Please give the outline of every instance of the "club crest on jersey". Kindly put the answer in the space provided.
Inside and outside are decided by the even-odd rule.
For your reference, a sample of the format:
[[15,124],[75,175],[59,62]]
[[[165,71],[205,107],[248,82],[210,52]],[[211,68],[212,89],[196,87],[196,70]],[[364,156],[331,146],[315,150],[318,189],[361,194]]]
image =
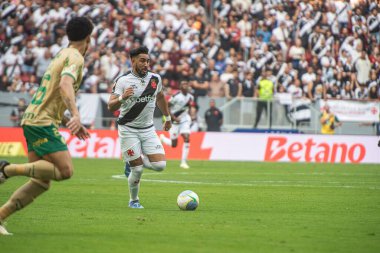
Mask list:
[[157,84],[154,79],[153,81],[152,79],[151,86],[154,90],[155,88],[156,90]]
[[127,152],[128,156],[132,157],[132,155],[133,157],[135,153],[134,152],[132,149],[128,149]]

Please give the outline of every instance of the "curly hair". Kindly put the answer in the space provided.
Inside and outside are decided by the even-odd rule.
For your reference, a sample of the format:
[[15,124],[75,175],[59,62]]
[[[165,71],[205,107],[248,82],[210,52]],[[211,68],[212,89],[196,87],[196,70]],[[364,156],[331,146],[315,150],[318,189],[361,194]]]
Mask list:
[[88,18],[84,17],[73,17],[68,23],[66,27],[66,33],[70,41],[80,41],[84,39],[89,35],[92,33],[94,27],[92,23]]

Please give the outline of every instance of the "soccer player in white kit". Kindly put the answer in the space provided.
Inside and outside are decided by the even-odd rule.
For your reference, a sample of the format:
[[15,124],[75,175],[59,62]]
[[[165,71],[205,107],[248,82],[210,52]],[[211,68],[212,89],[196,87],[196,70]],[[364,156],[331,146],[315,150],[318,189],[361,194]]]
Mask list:
[[[118,130],[123,158],[125,162],[129,162],[131,172],[128,178],[130,197],[129,208],[143,208],[139,200],[138,196],[143,167],[158,171],[162,171],[166,166],[165,151],[156,133],[153,123],[153,115],[156,104],[166,118],[163,128],[167,132],[171,127],[171,119],[167,103],[162,90],[162,84],[160,75],[148,71],[150,60],[148,53],[148,48],[144,46],[131,50],[130,55],[132,63],[132,70],[117,78],[114,84],[112,93],[108,103],[108,109],[113,112],[120,109],[120,114],[118,120],[119,125]],[[142,158],[142,154],[146,155],[145,159]]]
[[186,169],[190,168],[187,163],[187,159],[189,151],[190,145],[190,132],[191,118],[189,114],[189,109],[194,99],[193,95],[188,92],[189,88],[188,81],[183,80],[180,84],[180,91],[174,95],[169,99],[169,105],[171,117],[173,124],[170,130],[170,139],[166,137],[162,134],[160,136],[161,141],[165,144],[172,147],[177,147],[179,134],[181,134],[184,140],[184,143],[182,149],[182,157],[180,167]]

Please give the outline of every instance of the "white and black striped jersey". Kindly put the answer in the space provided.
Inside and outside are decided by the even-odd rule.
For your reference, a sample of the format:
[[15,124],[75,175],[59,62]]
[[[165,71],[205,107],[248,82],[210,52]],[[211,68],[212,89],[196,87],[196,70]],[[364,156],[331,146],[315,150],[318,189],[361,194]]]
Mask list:
[[189,118],[185,116],[188,115],[189,108],[194,98],[189,92],[185,96],[182,92],[178,92],[169,99],[170,113],[179,119],[181,123],[187,120]]
[[118,120],[118,125],[125,125],[132,128],[141,129],[145,129],[153,126],[153,115],[156,105],[156,96],[162,89],[162,84],[160,75],[149,71],[143,78],[136,75],[130,70],[126,73],[115,80],[112,93],[115,95],[122,95],[127,88],[132,87],[135,93],[123,103],[120,108],[120,114]]
[[380,31],[380,14],[378,14],[375,16],[371,14],[367,19],[367,27],[369,28],[369,32],[372,33],[376,33]]

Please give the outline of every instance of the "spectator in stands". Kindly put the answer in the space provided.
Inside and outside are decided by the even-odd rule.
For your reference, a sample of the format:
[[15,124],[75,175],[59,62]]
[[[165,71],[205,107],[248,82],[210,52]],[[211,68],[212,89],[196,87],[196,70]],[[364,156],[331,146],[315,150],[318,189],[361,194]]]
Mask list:
[[217,72],[214,72],[212,75],[210,83],[210,87],[208,95],[209,97],[214,98],[224,97],[225,96],[224,83],[220,81],[220,80],[219,76]]
[[378,100],[380,99],[379,95],[377,91],[378,90],[378,86],[376,84],[372,84],[369,86],[368,99],[373,100]]
[[302,46],[302,43],[300,39],[296,39],[295,44],[296,45],[291,46],[290,50],[289,51],[289,57],[292,63],[294,69],[299,69],[299,64],[300,62],[303,58],[305,54],[305,50]]
[[205,120],[207,127],[207,131],[215,132],[219,132],[221,131],[221,127],[223,123],[223,115],[221,111],[215,106],[215,100],[213,99],[211,99],[209,103],[210,107],[209,108],[205,113]]
[[367,25],[369,30],[370,35],[375,37],[378,44],[379,42],[380,44],[380,15],[376,6],[376,4],[374,5],[371,4],[369,8],[369,9],[371,13],[368,17],[367,21]]
[[334,134],[336,128],[342,125],[342,124],[336,116],[335,114],[330,111],[330,109],[329,105],[326,104],[324,110],[321,115],[320,117],[321,129],[321,133],[324,134]]
[[352,88],[353,85],[350,83],[349,83],[345,85],[343,89],[341,89],[341,98],[344,99],[348,99],[346,100],[353,99],[354,99],[355,95],[355,94]]
[[18,102],[17,108],[13,109],[10,116],[10,120],[12,121],[14,126],[16,127],[20,126],[21,120],[25,111],[27,107],[27,106],[26,102],[24,98],[20,98]]
[[356,84],[356,88],[354,92],[354,99],[364,100],[368,98],[368,89],[366,85],[364,84],[359,84],[357,81]]
[[193,80],[191,84],[192,90],[193,88],[193,93],[195,101],[197,101],[197,98],[200,96],[205,96],[208,94],[209,88],[209,84],[208,80],[205,79],[204,74],[204,70],[202,67],[198,67],[195,73],[194,79]]
[[287,92],[291,94],[293,98],[300,98],[304,96],[303,91],[301,87],[301,81],[299,79],[295,79],[294,82],[289,85],[288,84]]
[[307,72],[302,75],[301,78],[302,84],[304,88],[305,86],[305,91],[308,95],[309,100],[310,99],[313,99],[312,92],[312,88],[314,87],[314,83],[315,83],[317,79],[317,75],[315,74],[314,69],[311,65],[307,68]]
[[255,92],[255,97],[260,99],[257,101],[256,112],[256,116],[254,126],[254,128],[257,128],[259,122],[262,114],[263,110],[265,110],[267,117],[269,121],[269,129],[271,128],[272,122],[272,101],[275,87],[273,81],[268,77],[272,74],[270,70],[266,70],[262,72],[262,76],[256,87]]
[[[373,0],[357,6],[356,1],[339,0],[313,1],[300,0],[294,1],[271,0],[267,1],[255,1],[241,0],[237,1],[223,0],[214,1],[211,11],[213,15],[207,17],[211,3],[207,1],[191,1],[165,0],[162,4],[144,0],[128,1],[105,1],[95,0],[89,5],[75,1],[34,1],[33,4],[23,1],[3,1],[0,5],[3,17],[0,26],[0,90],[33,93],[37,86],[30,83],[40,83],[43,74],[35,63],[42,59],[45,51],[50,51],[49,61],[61,48],[66,47],[68,42],[62,27],[72,16],[86,16],[91,18],[95,26],[94,36],[84,70],[84,85],[81,89],[86,92],[101,92],[109,89],[109,85],[119,73],[127,72],[131,67],[131,62],[125,55],[131,48],[143,44],[149,47],[151,55],[151,69],[161,73],[168,88],[166,92],[174,92],[178,87],[178,80],[196,76],[198,68],[203,68],[203,79],[210,82],[208,94],[215,97],[229,96],[219,89],[233,77],[233,69],[237,68],[239,78],[245,90],[249,85],[245,80],[246,72],[252,73],[252,83],[257,84],[264,69],[271,69],[275,77],[274,84],[288,91],[289,84],[293,84],[295,89],[296,77],[302,82],[292,93],[302,93],[312,99],[324,96],[334,96],[344,98],[374,98],[376,93],[380,94],[380,84],[374,85],[369,83],[371,80],[369,70],[373,70],[376,76],[380,76],[380,23],[379,4]],[[297,71],[295,75],[284,74],[285,66],[289,64],[293,65],[289,72]],[[316,79],[318,71],[324,83]],[[37,76],[38,82],[31,81],[32,76]],[[104,79],[101,86],[95,79]],[[312,66],[311,74],[306,70]],[[102,78],[100,68],[105,72]],[[17,75],[16,83],[12,80]],[[11,12],[4,13],[5,8]],[[368,55],[363,59],[362,54]]]
[[289,32],[286,25],[285,20],[281,20],[283,21],[280,21],[280,25],[276,28],[274,29],[272,33],[274,37],[279,44],[281,48],[283,57],[286,58],[286,57],[288,50],[288,46]]
[[5,54],[3,60],[4,70],[4,74],[8,76],[9,80],[12,81],[13,77],[21,74],[21,67],[23,64],[23,60],[21,54],[19,54],[19,47],[17,46],[12,46],[10,50]]
[[21,52],[21,54],[23,58],[22,72],[28,74],[32,74],[36,71],[35,70],[34,66],[35,56],[33,52],[33,44],[30,40],[27,44],[27,45]]
[[242,96],[247,97],[254,97],[254,87],[253,76],[251,72],[246,72],[245,75],[244,79],[242,83]]
[[360,55],[360,58],[356,61],[355,65],[356,73],[356,79],[359,85],[363,85],[367,83],[368,82],[371,68],[371,64],[365,51],[362,51]]
[[227,81],[226,85],[225,86],[225,95],[228,100],[229,100],[236,97],[241,97],[242,95],[242,83],[239,78],[237,69],[234,69],[233,72],[233,77]]
[[38,83],[41,83],[42,79],[43,76],[47,68],[50,63],[51,59],[51,54],[49,50],[47,49],[45,49],[42,55],[36,58],[35,63],[36,72],[37,80]]

